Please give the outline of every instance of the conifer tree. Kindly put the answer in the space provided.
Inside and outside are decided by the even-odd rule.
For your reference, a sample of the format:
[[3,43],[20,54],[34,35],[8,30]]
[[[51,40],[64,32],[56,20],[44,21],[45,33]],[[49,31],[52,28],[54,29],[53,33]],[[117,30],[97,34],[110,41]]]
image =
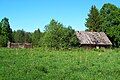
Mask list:
[[88,15],[88,19],[87,17],[85,25],[88,29],[88,31],[92,31],[91,30],[95,31],[99,31],[100,18],[98,9],[97,9],[95,5],[93,6],[92,6]]

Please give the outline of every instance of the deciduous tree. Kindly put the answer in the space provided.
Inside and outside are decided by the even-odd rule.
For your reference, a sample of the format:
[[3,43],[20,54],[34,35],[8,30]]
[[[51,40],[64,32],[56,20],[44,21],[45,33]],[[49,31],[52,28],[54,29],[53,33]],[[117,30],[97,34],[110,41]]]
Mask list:
[[120,46],[120,9],[114,5],[109,3],[108,4],[104,4],[102,8],[100,10],[100,16],[101,18],[100,23],[101,21],[100,27],[101,29],[100,30],[106,33],[112,42],[114,47],[115,45],[116,47]]
[[42,35],[42,31],[41,33],[40,29],[38,29],[33,32],[35,33],[32,33],[32,43],[33,45],[38,47],[39,46],[40,47],[42,43],[42,38],[41,40]]

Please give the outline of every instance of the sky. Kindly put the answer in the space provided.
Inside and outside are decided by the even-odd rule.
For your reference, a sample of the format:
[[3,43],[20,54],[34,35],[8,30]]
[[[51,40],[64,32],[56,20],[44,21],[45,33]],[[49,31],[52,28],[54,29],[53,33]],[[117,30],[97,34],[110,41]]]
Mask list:
[[44,26],[48,24],[49,24],[50,20],[53,19],[54,19],[59,22],[63,23],[66,27],[70,25],[74,29],[77,31],[82,31],[86,29],[85,24],[85,19],[86,19],[90,9],[92,5],[96,5],[96,6],[99,10],[103,5],[103,4],[107,3],[111,3],[117,6],[118,7],[120,7],[120,0],[0,0],[0,20],[4,18],[5,17],[9,18],[9,22],[12,29],[13,30],[23,29],[28,32],[32,32],[37,29],[39,28],[42,31],[44,31]]

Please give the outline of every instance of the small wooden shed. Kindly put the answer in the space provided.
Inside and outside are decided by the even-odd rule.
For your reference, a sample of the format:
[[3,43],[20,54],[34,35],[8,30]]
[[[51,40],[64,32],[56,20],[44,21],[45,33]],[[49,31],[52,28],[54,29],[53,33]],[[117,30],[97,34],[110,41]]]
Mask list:
[[95,48],[104,47],[110,47],[112,44],[108,37],[107,36],[104,32],[91,32],[81,31],[77,31],[76,33],[77,39],[78,37],[79,42],[81,45],[81,47],[87,47],[92,48],[95,47],[93,48],[97,47]]

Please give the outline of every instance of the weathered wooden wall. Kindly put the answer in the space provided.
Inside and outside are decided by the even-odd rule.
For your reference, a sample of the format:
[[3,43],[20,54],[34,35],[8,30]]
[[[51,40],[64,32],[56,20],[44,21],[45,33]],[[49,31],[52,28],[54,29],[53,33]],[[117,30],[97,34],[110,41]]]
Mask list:
[[30,43],[22,43],[24,44],[20,43],[14,43],[8,42],[8,46],[6,47],[11,48],[32,48],[32,44]]

